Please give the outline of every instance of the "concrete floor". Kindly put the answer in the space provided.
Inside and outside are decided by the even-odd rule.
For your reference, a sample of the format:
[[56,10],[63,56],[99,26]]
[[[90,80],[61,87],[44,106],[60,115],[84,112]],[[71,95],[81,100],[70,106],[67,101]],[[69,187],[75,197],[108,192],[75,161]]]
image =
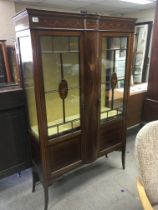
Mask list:
[[[135,135],[128,137],[127,141],[126,162],[126,170],[122,170],[121,161],[121,152],[114,152],[109,154],[108,158],[103,157],[101,158],[91,165],[85,166],[69,174],[65,175],[61,178],[49,188],[49,210],[140,210],[142,209],[139,201],[136,189],[136,179],[137,173],[134,155],[134,147]],[[0,180],[0,210],[43,210],[44,200],[42,184],[37,185],[35,194],[31,192],[32,184],[32,179],[30,170],[26,170],[22,172],[22,177],[20,178],[15,175]]]

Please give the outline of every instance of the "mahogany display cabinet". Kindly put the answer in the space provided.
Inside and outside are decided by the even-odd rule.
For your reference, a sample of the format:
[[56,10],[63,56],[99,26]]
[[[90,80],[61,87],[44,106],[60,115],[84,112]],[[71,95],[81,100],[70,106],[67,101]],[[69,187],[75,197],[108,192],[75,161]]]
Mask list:
[[69,171],[84,164],[92,162],[101,156],[106,155],[110,152],[117,150],[122,151],[122,159],[123,169],[125,165],[126,129],[126,123],[127,103],[130,79],[130,74],[132,59],[135,19],[125,18],[106,17],[97,15],[64,13],[31,9],[27,9],[14,17],[17,38],[19,57],[19,63],[21,67],[23,78],[23,83],[27,98],[30,127],[29,132],[32,144],[33,178],[33,192],[35,189],[35,184],[38,179],[43,183],[45,195],[45,209],[47,209],[48,203],[48,187],[56,178]]

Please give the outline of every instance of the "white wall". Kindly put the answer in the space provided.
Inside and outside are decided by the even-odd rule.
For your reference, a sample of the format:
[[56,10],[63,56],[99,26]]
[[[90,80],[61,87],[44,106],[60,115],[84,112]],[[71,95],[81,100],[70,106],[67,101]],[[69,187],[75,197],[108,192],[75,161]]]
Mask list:
[[52,10],[50,8],[46,8],[39,6],[41,5],[37,6],[26,4],[15,3],[15,8],[16,12],[18,12],[24,10],[26,8],[30,8],[39,9],[43,9]]
[[[49,6],[39,6],[41,5],[37,6],[27,4],[15,3],[15,8],[16,12],[18,12],[25,9],[26,8],[40,9],[43,10],[57,11],[66,12],[75,12],[71,10],[57,9],[52,6],[47,7]],[[64,9],[64,6],[63,7]]]
[[[12,20],[12,18],[16,13],[17,12],[27,7],[30,8],[46,9],[51,10],[55,10],[55,8],[51,8],[36,6],[29,5],[19,4],[5,0],[0,0],[0,12],[1,16],[0,21],[0,39],[5,40],[7,40],[7,43],[12,45],[15,40],[15,33],[14,24]],[[154,15],[155,9],[153,8],[154,9],[150,9],[142,11],[131,13],[125,13],[120,16],[122,16],[138,18],[138,21],[136,22],[141,22],[150,21],[154,19]]]
[[126,17],[137,18],[137,22],[142,22],[153,21],[154,19],[155,8],[150,8],[152,9],[145,10],[141,10],[136,12],[126,13],[125,13],[120,16]]
[[12,19],[12,18],[15,14],[15,6],[13,2],[11,2],[0,0],[0,40],[7,40],[7,44],[14,44],[15,38],[15,32],[14,25]]

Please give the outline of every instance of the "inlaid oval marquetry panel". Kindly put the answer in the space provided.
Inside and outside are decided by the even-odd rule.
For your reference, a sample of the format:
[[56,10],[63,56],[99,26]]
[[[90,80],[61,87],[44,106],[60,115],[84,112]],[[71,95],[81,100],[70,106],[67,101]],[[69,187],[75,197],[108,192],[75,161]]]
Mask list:
[[116,87],[117,83],[117,74],[114,72],[111,77],[111,88],[114,89]]
[[58,87],[59,94],[61,99],[65,99],[67,97],[68,93],[68,84],[66,80],[61,80],[60,84],[59,85],[59,89]]

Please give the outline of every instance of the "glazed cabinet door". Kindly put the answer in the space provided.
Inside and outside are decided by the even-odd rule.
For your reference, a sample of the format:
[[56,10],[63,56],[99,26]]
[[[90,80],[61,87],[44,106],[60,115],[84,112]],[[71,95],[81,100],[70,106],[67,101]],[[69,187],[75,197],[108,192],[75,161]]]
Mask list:
[[68,168],[75,165],[80,163],[82,159],[82,112],[81,105],[83,102],[82,93],[82,59],[81,55],[82,47],[81,48],[82,41],[82,37],[80,33],[72,32],[44,32],[40,34],[40,45],[42,65],[44,86],[44,92],[46,112],[47,128],[48,143],[49,147],[48,148],[49,158],[50,162],[49,163],[50,171],[57,171],[65,168],[66,167]]
[[128,43],[128,35],[126,34],[113,35],[107,34],[109,35],[103,34],[101,41],[101,66],[100,89],[101,94],[100,111],[100,133],[99,152],[103,153],[108,150],[112,147],[117,146],[122,143],[123,131],[123,120],[125,116],[125,105],[126,101],[125,94],[125,90],[127,93],[127,67],[128,47],[127,49]]

